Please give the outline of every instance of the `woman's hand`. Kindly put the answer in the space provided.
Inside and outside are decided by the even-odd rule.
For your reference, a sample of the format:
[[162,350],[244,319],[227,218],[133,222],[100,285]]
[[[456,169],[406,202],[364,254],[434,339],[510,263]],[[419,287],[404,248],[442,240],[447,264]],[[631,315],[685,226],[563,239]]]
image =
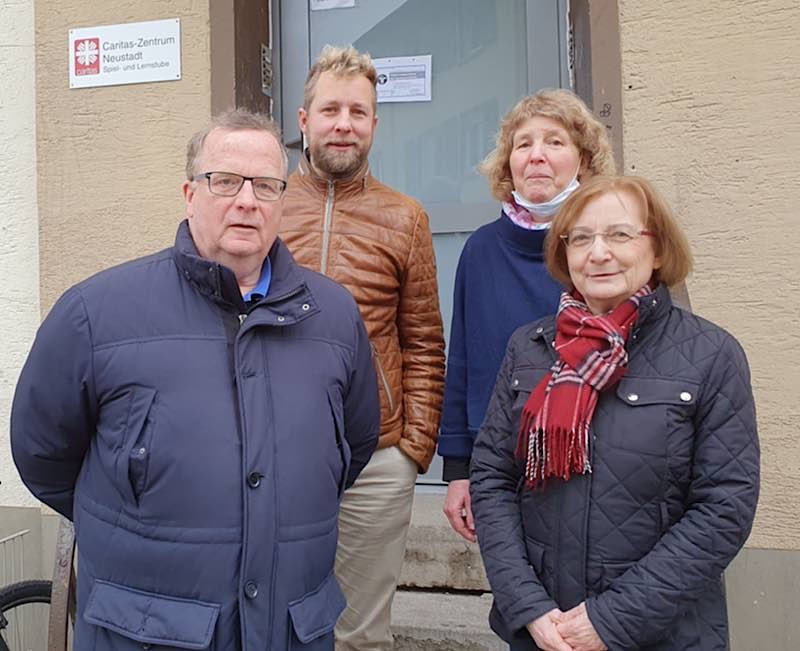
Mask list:
[[538,647],[544,651],[576,651],[562,637],[557,628],[558,623],[564,618],[565,614],[560,610],[556,608],[529,623],[527,627],[529,633]]
[[471,500],[469,490],[469,480],[454,480],[449,482],[448,488],[443,510],[454,530],[471,543],[476,541],[474,520],[471,507]]
[[575,651],[607,651],[607,647],[597,633],[588,616],[584,601],[582,603],[563,614],[556,626],[558,632],[565,642]]

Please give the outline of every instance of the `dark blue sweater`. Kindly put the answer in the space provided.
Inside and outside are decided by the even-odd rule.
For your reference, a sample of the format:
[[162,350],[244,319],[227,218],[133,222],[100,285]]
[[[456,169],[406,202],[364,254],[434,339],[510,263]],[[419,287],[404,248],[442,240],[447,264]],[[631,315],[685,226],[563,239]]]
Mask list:
[[547,230],[527,230],[515,224],[502,212],[500,218],[481,227],[470,236],[460,256],[455,281],[453,312],[447,359],[447,372],[438,453],[445,458],[444,477],[445,481],[468,478],[468,464],[476,434],[482,423],[509,338],[518,327],[556,311],[562,287],[547,272],[543,259],[543,245]]

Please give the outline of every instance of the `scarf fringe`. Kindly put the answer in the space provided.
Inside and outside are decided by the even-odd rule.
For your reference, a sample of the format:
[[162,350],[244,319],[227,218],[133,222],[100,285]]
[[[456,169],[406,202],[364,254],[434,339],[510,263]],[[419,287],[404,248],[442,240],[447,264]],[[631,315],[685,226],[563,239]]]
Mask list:
[[532,392],[522,410],[516,450],[517,459],[524,459],[524,478],[528,488],[542,488],[552,477],[568,481],[572,474],[590,473],[590,426],[600,393],[615,385],[627,370],[628,355],[625,347],[628,336],[638,317],[639,299],[653,290],[646,285],[607,315],[592,315],[579,294],[563,293],[556,321],[556,348],[559,358]]
[[556,478],[566,481],[574,474],[584,474],[592,471],[589,455],[589,423],[581,422],[576,429],[566,430],[562,428],[547,429],[527,427],[522,431],[526,434],[519,438],[517,456],[526,460],[524,474],[526,486],[531,489],[543,488],[549,479]]

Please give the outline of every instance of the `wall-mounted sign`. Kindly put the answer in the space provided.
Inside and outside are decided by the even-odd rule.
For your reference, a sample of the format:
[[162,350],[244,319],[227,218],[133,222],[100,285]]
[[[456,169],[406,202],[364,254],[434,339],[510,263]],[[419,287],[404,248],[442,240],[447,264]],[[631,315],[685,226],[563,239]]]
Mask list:
[[431,85],[432,55],[421,55],[411,56],[372,59],[378,74],[376,87],[378,103],[393,102],[406,102],[431,101]]
[[176,80],[181,79],[180,34],[180,18],[83,28],[69,30],[69,66],[70,88],[79,88]]
[[311,0],[310,5],[310,9],[313,11],[325,10],[339,8],[344,8],[355,7],[355,0]]

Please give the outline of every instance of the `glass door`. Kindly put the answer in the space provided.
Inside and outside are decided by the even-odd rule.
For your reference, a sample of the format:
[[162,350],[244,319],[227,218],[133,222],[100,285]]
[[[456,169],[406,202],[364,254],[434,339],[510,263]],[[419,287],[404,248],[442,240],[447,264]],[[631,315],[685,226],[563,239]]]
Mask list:
[[[375,58],[431,56],[431,97],[429,101],[381,102],[378,106],[379,121],[370,157],[371,172],[382,182],[421,201],[430,217],[437,259],[441,311],[448,341],[455,270],[462,246],[473,229],[498,217],[500,205],[491,197],[485,180],[476,172],[476,166],[492,148],[501,117],[524,95],[544,87],[569,87],[567,47],[567,0],[352,0],[338,3],[309,0],[273,0],[273,21],[278,30],[275,52],[276,80],[274,114],[280,122],[295,165],[303,144],[297,122],[297,110],[302,104],[303,83],[311,62],[326,44],[342,45],[351,44]],[[436,457],[428,473],[417,480],[421,484],[441,483],[441,459]],[[322,8],[335,4],[353,5],[348,7]]]

